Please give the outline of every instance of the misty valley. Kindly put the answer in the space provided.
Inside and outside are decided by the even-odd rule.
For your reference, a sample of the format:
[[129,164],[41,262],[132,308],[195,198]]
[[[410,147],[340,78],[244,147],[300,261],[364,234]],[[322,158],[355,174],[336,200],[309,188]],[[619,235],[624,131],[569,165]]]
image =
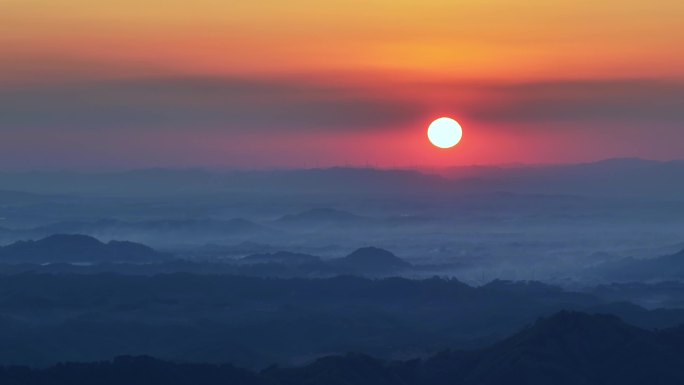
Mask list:
[[159,0],[0,0],[0,385],[684,385],[684,1],[468,0],[285,1]]
[[[684,163],[615,159],[602,162],[576,165],[494,168],[467,167],[439,170],[323,169],[268,171],[145,170],[119,173],[4,173],[0,179],[0,378],[3,384],[72,384],[89,377],[101,384],[548,384],[672,384],[683,380],[684,270]],[[633,362],[644,370],[618,370],[618,362]]]

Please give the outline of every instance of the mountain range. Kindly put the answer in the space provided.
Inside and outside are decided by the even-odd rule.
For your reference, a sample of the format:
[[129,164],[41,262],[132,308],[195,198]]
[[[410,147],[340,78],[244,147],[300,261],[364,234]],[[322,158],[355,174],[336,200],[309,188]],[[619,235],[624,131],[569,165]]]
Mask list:
[[644,258],[636,258],[628,257],[610,260],[591,267],[584,272],[584,274],[598,278],[606,282],[627,282],[650,281],[684,280],[684,249],[675,253],[658,257]]
[[466,351],[445,351],[427,358],[404,361],[386,361],[359,354],[350,354],[320,358],[305,366],[284,368],[273,366],[259,372],[243,370],[230,365],[173,363],[146,357],[120,357],[111,361],[92,363],[67,363],[43,369],[31,369],[23,367],[0,367],[0,382],[9,385],[63,385],[83,382],[95,385],[112,385],[117,384],[146,385],[163,383],[169,385],[332,385],[613,385],[670,385],[684,382],[684,326],[665,330],[651,331],[628,325],[615,316],[562,311],[547,318],[543,318],[508,338],[483,349]]
[[104,243],[91,236],[71,234],[56,234],[37,240],[19,241],[0,248],[0,263],[31,263],[40,264],[63,263],[113,263],[117,262],[140,263],[158,262],[169,259],[169,255],[158,252],[147,246],[137,243],[125,241],[112,241]]
[[684,161],[663,162],[633,158],[617,158],[588,163],[551,165],[471,166],[462,166],[448,169],[428,170],[412,170],[357,168],[344,168],[242,171],[214,171],[198,169],[175,170],[171,169],[151,169],[103,173],[35,173],[4,173],[0,175],[0,188],[47,194],[78,192],[90,194],[159,196],[277,191],[283,193],[384,194],[400,195],[446,193],[475,193],[504,191],[522,193],[594,195],[605,196],[655,197],[677,199],[684,193]]

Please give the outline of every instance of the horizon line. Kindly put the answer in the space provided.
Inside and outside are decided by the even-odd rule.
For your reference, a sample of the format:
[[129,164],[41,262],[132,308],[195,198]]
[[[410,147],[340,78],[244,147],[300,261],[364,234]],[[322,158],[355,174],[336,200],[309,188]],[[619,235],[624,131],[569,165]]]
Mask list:
[[635,157],[611,157],[585,161],[569,162],[535,163],[516,162],[504,163],[475,163],[471,164],[438,166],[432,165],[410,165],[394,166],[378,165],[370,163],[362,164],[354,164],[350,163],[321,166],[281,167],[275,166],[253,167],[240,167],[201,165],[182,166],[177,165],[142,166],[138,167],[116,167],[72,168],[37,168],[20,170],[0,169],[0,173],[11,174],[52,173],[50,174],[65,173],[92,174],[97,173],[109,174],[148,171],[194,171],[217,172],[272,172],[330,170],[336,169],[394,171],[430,171],[475,168],[496,168],[503,169],[526,168],[569,166],[599,164],[609,162],[628,161],[648,163],[673,163],[684,162],[684,158],[662,159],[653,159],[634,156]]

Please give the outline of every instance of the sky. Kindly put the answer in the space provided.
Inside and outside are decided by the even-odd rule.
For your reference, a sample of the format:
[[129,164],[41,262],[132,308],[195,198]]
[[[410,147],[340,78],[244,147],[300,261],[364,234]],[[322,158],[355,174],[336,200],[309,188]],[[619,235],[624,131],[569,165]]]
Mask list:
[[[164,167],[275,168],[345,166],[408,167],[478,164],[561,163],[631,156],[665,160],[684,157],[684,2],[677,0],[634,1],[536,0],[433,0],[315,1],[311,0],[230,2],[222,0],[122,0],[106,2],[79,0],[0,0],[0,168],[17,170]],[[446,151],[430,145],[425,135],[429,122],[441,116],[451,116],[462,124],[465,136],[459,145]]]

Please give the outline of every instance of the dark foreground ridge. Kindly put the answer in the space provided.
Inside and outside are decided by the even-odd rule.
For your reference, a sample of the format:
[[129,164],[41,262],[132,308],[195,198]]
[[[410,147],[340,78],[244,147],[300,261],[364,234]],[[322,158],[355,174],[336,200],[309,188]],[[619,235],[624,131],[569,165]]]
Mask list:
[[212,385],[216,384],[247,385],[257,384],[272,385],[476,385],[537,385],[677,384],[684,383],[684,327],[658,331],[649,331],[626,324],[615,316],[563,311],[536,323],[505,340],[482,350],[472,351],[446,351],[425,360],[387,362],[363,355],[352,354],[321,358],[306,366],[294,368],[271,367],[258,373],[237,368],[231,365],[187,364],[174,363],[146,357],[120,357],[108,362],[60,364],[46,369],[31,369],[24,367],[5,367],[0,369],[0,383],[7,385],[61,385],[80,383],[95,385],[125,384],[134,385]]
[[684,323],[684,309],[646,309],[630,303],[607,301],[591,294],[571,292],[536,282],[515,282],[495,281],[480,287],[473,287],[454,279],[411,280],[402,278],[372,279],[347,276],[318,279],[281,279],[186,273],[150,275],[86,274],[49,274],[26,272],[0,276],[0,365],[24,365],[45,368],[59,362],[85,362],[105,360],[121,355],[150,356],[175,362],[218,363],[228,362],[242,368],[261,369],[273,363],[289,366],[299,366],[319,357],[354,352],[388,360],[427,357],[448,348],[469,350],[485,347],[510,335],[540,316],[552,315],[563,309],[592,313],[616,314],[628,323],[648,330],[669,328]]

